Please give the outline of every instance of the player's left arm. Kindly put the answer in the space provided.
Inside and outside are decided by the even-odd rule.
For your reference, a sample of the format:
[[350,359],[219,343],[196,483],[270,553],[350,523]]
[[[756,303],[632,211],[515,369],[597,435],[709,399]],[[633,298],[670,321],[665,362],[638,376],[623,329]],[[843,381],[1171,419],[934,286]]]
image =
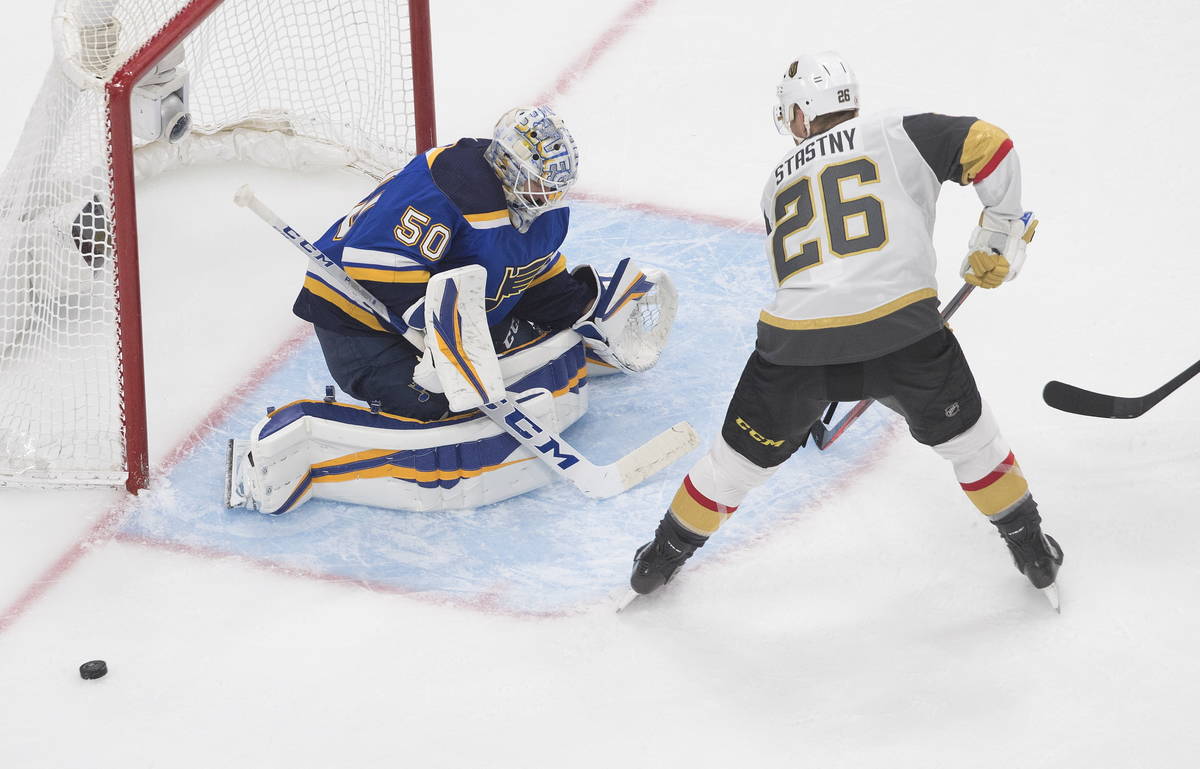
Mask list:
[[977,225],[972,232],[965,257],[960,268],[960,274],[968,283],[985,288],[994,288],[1017,277],[1025,260],[1027,244],[1033,239],[1038,223],[1032,213],[1023,211],[1020,200],[1021,190],[1020,165],[1015,150],[1009,150],[988,175],[974,181],[975,189],[984,207]]
[[940,182],[953,181],[962,185],[973,185],[984,207],[977,227],[973,230],[960,273],[968,283],[986,288],[993,288],[1016,277],[1024,262],[1026,245],[1031,241],[1038,223],[1021,205],[1021,175],[1019,159],[1011,139],[1005,131],[997,126],[973,117],[956,117],[927,113],[903,118],[904,129]]

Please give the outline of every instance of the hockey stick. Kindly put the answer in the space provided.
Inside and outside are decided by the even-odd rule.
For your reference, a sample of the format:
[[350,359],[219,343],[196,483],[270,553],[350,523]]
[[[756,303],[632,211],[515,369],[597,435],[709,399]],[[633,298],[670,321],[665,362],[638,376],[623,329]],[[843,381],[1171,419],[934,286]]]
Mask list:
[[[866,399],[860,401],[831,428],[827,429],[824,423],[818,419],[809,430],[818,449],[823,451],[839,438],[851,424],[855,422],[874,403],[874,399]],[[973,290],[975,286],[965,282],[963,285],[946,305],[941,314],[943,323],[949,320]]]
[[559,435],[542,427],[519,408],[517,404],[505,397],[482,405],[482,410],[522,444],[547,464],[558,474],[570,481],[587,496],[598,499],[612,497],[637,485],[683,456],[699,445],[699,437],[687,421],[677,423],[611,464],[595,466]]
[[[556,433],[543,427],[521,410],[519,405],[502,396],[494,399],[481,390],[482,412],[559,475],[570,481],[586,495],[595,498],[607,498],[628,490],[696,448],[701,440],[689,423],[681,422],[662,432],[612,464],[594,465]],[[256,198],[249,185],[242,187],[234,197],[238,205],[249,208],[306,254],[312,267],[358,305],[371,311],[383,323],[398,331],[397,321],[384,305],[344,272],[341,266],[326,257]],[[425,340],[421,339],[417,349],[425,349]]]
[[419,349],[423,349],[425,344],[421,332],[408,328],[385,305],[346,273],[342,267],[325,255],[285,222],[259,199],[249,185],[244,185],[235,193],[234,202],[239,206],[248,208],[283,236],[309,258],[309,270],[340,294],[363,310],[376,317],[381,324],[404,335],[407,340]]
[[1069,413],[1102,418],[1127,419],[1139,417],[1200,372],[1200,361],[1198,361],[1157,389],[1141,397],[1119,397],[1086,390],[1058,381],[1049,381],[1043,389],[1043,400],[1052,407]]

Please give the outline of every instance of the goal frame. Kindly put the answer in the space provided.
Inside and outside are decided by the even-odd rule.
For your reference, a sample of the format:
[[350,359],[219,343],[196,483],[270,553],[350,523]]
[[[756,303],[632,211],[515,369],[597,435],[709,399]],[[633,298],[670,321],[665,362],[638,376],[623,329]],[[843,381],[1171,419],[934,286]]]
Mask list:
[[[191,0],[131,56],[106,85],[109,162],[110,212],[113,247],[120,256],[114,261],[117,329],[117,365],[124,436],[127,492],[134,494],[148,486],[150,477],[143,337],[134,162],[134,141],[131,108],[133,88],[162,58],[189,35],[226,0]],[[416,153],[421,153],[436,145],[429,0],[408,0]]]

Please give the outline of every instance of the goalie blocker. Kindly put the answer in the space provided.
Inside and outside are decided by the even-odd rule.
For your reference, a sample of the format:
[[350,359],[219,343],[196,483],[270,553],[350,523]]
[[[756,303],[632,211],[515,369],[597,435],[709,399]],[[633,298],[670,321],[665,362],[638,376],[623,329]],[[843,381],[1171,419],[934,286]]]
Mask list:
[[[481,325],[482,295],[467,268],[448,272],[432,280],[424,305],[429,346],[416,375],[422,386],[444,391],[457,413],[431,423],[326,400],[300,400],[270,412],[254,429],[249,440],[230,441],[225,503],[280,515],[315,497],[403,510],[426,511],[477,507],[531,491],[563,475],[528,441],[488,411],[472,410],[486,403],[501,404],[554,435],[576,421],[587,409],[588,369],[600,359],[615,371],[645,370],[656,361],[674,316],[675,293],[665,273],[639,269],[624,259],[612,278],[595,277],[601,289],[586,318],[575,325],[587,327],[588,337],[570,329],[495,357],[485,325]],[[629,487],[695,446],[694,433],[685,425],[666,432],[610,468],[597,468],[580,459],[596,477],[607,476],[598,494],[572,473],[564,474],[590,496],[603,496]]]

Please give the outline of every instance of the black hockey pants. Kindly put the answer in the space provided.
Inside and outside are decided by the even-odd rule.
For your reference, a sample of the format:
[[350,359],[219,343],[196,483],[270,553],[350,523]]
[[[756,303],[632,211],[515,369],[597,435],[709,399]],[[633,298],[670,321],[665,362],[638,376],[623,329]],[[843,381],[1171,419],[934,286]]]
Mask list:
[[732,397],[722,429],[722,437],[732,448],[755,464],[763,468],[779,465],[794,453],[812,424],[819,419],[830,401],[851,402],[872,397],[904,417],[915,440],[930,447],[952,439],[974,425],[981,413],[981,398],[966,359],[953,333],[946,327],[902,349],[871,360],[846,364],[807,366],[776,365],[765,360],[756,352],[751,354]]

